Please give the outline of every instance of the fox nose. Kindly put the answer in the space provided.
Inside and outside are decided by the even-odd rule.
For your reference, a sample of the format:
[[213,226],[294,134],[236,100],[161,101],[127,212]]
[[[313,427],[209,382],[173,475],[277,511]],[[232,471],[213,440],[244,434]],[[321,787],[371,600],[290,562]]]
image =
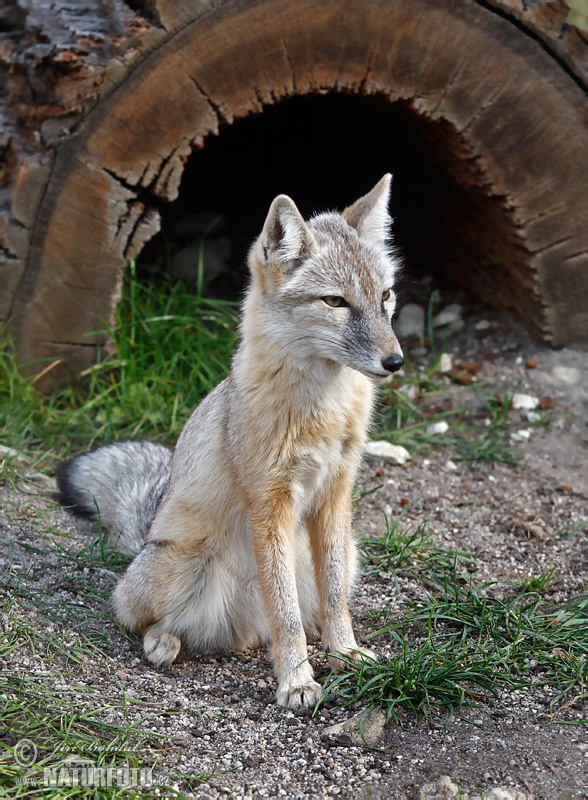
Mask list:
[[384,369],[391,373],[393,373],[401,369],[404,364],[404,360],[402,355],[397,354],[393,354],[382,360],[382,365]]

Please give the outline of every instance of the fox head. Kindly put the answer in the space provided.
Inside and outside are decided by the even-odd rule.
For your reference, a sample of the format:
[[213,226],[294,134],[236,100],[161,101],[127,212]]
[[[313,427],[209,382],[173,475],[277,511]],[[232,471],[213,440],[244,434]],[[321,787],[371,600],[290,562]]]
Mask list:
[[391,176],[387,173],[370,192],[340,213],[322,213],[305,222],[292,199],[284,195],[277,196],[271,206],[261,234],[251,249],[249,260],[252,282],[249,299],[256,304],[255,325],[277,345],[282,355],[307,367],[314,358],[350,367],[372,378],[382,377],[401,368],[404,363],[400,347],[391,325],[396,299],[393,289],[396,263],[389,246],[391,219],[388,210]]

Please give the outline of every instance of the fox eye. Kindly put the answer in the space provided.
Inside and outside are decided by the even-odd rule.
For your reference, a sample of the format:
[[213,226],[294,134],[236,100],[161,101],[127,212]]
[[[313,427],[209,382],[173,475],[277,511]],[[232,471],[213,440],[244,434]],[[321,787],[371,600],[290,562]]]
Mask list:
[[343,307],[348,307],[349,303],[342,297],[338,296],[326,296],[321,298],[327,305],[334,308]]
[[391,289],[388,289],[384,291],[382,295],[382,300],[383,302],[387,302],[390,299],[391,295]]

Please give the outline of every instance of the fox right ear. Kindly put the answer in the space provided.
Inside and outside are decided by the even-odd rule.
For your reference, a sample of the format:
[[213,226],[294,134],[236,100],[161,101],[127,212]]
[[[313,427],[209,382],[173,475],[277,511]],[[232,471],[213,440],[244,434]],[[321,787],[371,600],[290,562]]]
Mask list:
[[392,177],[389,173],[384,176],[368,194],[362,197],[343,211],[343,217],[351,227],[355,228],[362,239],[385,248],[389,237],[392,221],[388,208]]
[[294,202],[287,195],[279,195],[272,203],[261,234],[259,238],[256,255],[261,262],[266,264],[277,263],[284,272],[290,271],[298,260],[307,256],[315,246],[315,240]]

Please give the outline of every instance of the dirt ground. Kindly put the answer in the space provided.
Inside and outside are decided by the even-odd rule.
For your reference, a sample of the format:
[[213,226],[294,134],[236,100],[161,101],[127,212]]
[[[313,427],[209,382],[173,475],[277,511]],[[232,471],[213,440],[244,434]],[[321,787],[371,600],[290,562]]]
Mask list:
[[[91,655],[76,681],[118,695],[121,686],[130,698],[155,700],[160,712],[151,711],[144,724],[168,736],[166,754],[157,768],[165,781],[172,766],[177,789],[194,798],[261,797],[435,798],[470,797],[552,800],[556,798],[588,798],[588,732],[585,709],[579,700],[554,713],[548,704],[554,693],[543,689],[505,694],[501,701],[480,703],[451,717],[440,713],[402,727],[387,722],[377,748],[349,745],[349,738],[329,734],[328,727],[351,716],[351,710],[329,704],[314,715],[295,714],[274,704],[275,685],[266,651],[182,659],[169,669],[156,670],[143,659],[138,642],[124,637],[104,605],[108,663]],[[383,486],[358,504],[355,525],[357,535],[382,533],[382,508],[389,515],[400,513],[402,497],[413,501],[406,515],[416,523],[427,517],[438,543],[471,551],[477,556],[477,581],[517,582],[556,566],[556,575],[547,596],[555,602],[585,592],[588,584],[588,483],[587,442],[588,394],[587,353],[568,349],[554,352],[531,337],[516,320],[487,313],[470,316],[463,328],[448,339],[447,349],[455,358],[472,360],[480,365],[479,378],[494,378],[500,388],[520,381],[519,391],[552,401],[551,422],[547,428],[533,428],[529,441],[521,442],[518,467],[498,465],[481,472],[452,459],[446,449],[397,467],[366,463],[361,487]],[[17,511],[35,504],[43,511],[43,523],[73,537],[68,547],[81,547],[88,535],[88,523],[57,507],[48,493],[24,495],[6,485],[0,491],[3,568],[21,573],[36,590],[63,604],[79,603],[75,571],[60,569],[59,555],[44,546],[32,515]],[[369,612],[385,607],[398,610],[414,589],[409,580],[382,575],[361,582],[352,607],[359,640],[370,630]],[[2,667],[32,671],[38,668],[16,650]],[[525,412],[512,411],[515,430],[530,428]],[[101,586],[115,579],[105,571],[95,574]],[[212,776],[197,785],[188,778],[203,773]],[[131,719],[140,719],[141,707],[129,709]],[[387,644],[377,642],[378,655],[386,656]],[[123,721],[119,711],[112,711],[112,721]],[[57,624],[55,636],[70,635]],[[40,552],[22,548],[33,542]]]

